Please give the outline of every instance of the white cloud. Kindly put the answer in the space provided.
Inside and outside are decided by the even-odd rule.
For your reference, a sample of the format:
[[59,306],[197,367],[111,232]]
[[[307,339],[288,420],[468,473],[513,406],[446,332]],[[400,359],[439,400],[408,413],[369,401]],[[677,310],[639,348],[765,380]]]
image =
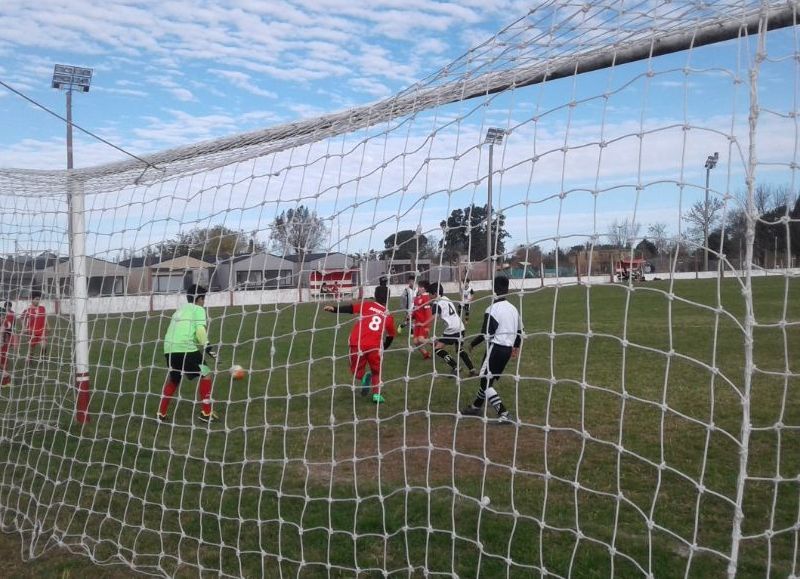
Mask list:
[[262,89],[255,85],[252,81],[250,75],[237,71],[214,69],[212,68],[207,71],[224,79],[234,86],[254,95],[274,99],[278,96],[275,92]]
[[177,88],[171,88],[166,90],[180,101],[186,102],[195,100],[193,93],[187,89],[179,87]]

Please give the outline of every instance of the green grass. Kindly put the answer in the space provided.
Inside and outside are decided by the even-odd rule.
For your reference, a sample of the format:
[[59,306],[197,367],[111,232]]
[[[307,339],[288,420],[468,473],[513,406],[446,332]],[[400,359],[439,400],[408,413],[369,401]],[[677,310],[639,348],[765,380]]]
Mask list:
[[[51,363],[15,372],[15,386],[0,391],[0,511],[5,527],[37,528],[42,546],[50,533],[104,561],[122,558],[149,572],[195,576],[198,570],[232,576],[362,576],[442,574],[524,577],[547,573],[588,577],[655,575],[669,577],[725,575],[731,551],[743,414],[745,301],[735,280],[676,282],[672,296],[667,282],[648,283],[631,292],[621,286],[546,288],[512,297],[521,306],[527,337],[520,360],[513,362],[497,388],[522,424],[504,428],[476,419],[457,419],[457,410],[473,399],[478,381],[432,375],[432,365],[404,348],[408,336],[401,336],[385,357],[386,404],[376,408],[354,389],[346,358],[350,316],[335,317],[310,304],[211,310],[211,337],[222,342],[219,367],[237,363],[252,369],[247,381],[232,384],[226,373],[217,374],[214,393],[225,422],[208,429],[195,422],[195,384],[184,382],[169,425],[153,420],[165,374],[159,341],[166,327],[167,315],[100,316],[92,321],[92,422],[82,427],[72,422],[73,399],[65,367]],[[800,495],[800,386],[793,373],[800,331],[788,322],[800,322],[797,281],[759,278],[754,281],[754,371],[749,402],[752,426],[738,571],[740,576],[797,574],[798,502]],[[62,359],[70,359],[66,338],[54,343]],[[36,419],[54,421],[49,427],[23,427]],[[477,333],[481,315],[473,316],[468,332]],[[473,308],[478,315],[487,301],[484,296]]]

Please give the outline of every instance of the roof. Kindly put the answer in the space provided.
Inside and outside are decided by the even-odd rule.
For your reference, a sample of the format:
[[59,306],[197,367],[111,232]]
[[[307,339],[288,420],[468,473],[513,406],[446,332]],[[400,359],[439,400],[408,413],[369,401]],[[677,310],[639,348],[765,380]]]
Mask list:
[[211,267],[210,263],[188,256],[181,256],[173,259],[160,262],[151,267],[158,270],[181,271],[189,270],[206,269]]
[[149,266],[153,265],[159,262],[159,257],[155,255],[147,255],[149,256],[138,257],[134,257],[122,260],[119,263],[120,266],[131,268],[135,268]]

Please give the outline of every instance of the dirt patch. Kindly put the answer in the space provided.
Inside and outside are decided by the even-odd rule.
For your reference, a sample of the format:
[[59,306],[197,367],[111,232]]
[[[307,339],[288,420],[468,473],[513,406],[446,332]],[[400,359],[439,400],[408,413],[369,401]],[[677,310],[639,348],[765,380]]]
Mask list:
[[452,416],[409,416],[392,419],[385,422],[364,421],[335,433],[335,461],[315,460],[299,466],[299,474],[317,485],[351,485],[368,481],[386,483],[396,486],[416,486],[427,487],[456,485],[460,479],[494,478],[511,475],[514,470],[518,476],[545,472],[544,453],[562,453],[568,448],[578,450],[581,438],[575,433],[552,432],[546,437],[543,429],[531,426],[502,426],[473,418],[460,418]]

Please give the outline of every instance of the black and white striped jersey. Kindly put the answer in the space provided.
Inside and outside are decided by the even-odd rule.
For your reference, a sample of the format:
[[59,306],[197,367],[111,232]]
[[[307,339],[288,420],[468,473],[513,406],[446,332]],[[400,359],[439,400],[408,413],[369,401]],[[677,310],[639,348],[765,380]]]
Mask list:
[[519,347],[522,339],[522,325],[518,310],[504,298],[497,298],[486,311],[481,332],[472,342],[473,346],[479,345],[485,338],[492,344],[508,347]]
[[435,313],[445,323],[444,335],[458,335],[466,329],[452,301],[447,296],[440,296],[435,301]]

